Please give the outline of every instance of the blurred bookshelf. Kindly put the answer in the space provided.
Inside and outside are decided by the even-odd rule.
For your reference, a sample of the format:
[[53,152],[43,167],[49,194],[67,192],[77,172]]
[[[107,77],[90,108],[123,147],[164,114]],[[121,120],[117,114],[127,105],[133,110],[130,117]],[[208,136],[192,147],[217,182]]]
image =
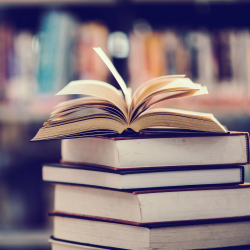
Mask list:
[[48,235],[49,235],[53,234],[51,230],[38,230],[32,231],[21,231],[1,232],[0,230],[0,235],[1,249],[5,250],[10,249],[29,250],[33,249],[40,250],[47,250],[51,249],[50,245],[48,242]]
[[[7,4],[17,4],[21,5],[30,4],[32,5],[37,4],[45,4],[45,5],[57,3],[62,4],[90,4],[88,3],[95,4],[112,3],[112,4],[121,2],[119,1],[121,0],[0,0],[0,3]],[[133,0],[129,2],[136,3],[165,3],[192,3],[197,2],[196,0]],[[243,2],[244,3],[250,1],[248,0],[233,0],[235,1],[229,0],[199,0],[198,2],[203,3],[207,3],[207,2],[216,4],[221,3],[225,4],[232,3],[239,3]]]
[[[42,182],[41,166],[45,163],[60,161],[60,141],[30,143],[29,141],[47,118],[55,105],[66,98],[54,95],[71,80],[86,79],[94,79],[109,82],[118,87],[115,80],[92,50],[94,46],[102,47],[110,57],[125,81],[133,89],[151,78],[168,74],[185,74],[193,80],[207,86],[210,94],[206,96],[166,102],[162,105],[169,107],[213,113],[229,130],[250,131],[250,21],[248,17],[250,9],[250,1],[193,1],[189,0],[169,1],[135,0],[131,1],[115,0],[100,0],[26,1],[12,0],[8,1],[0,1],[0,205],[0,235],[6,235],[5,241],[0,241],[0,249],[21,249],[21,245],[8,241],[12,236],[20,242],[26,241],[22,249],[48,249],[48,245],[42,243],[45,235],[49,236],[51,222],[47,215],[52,206],[53,188]],[[246,180],[250,182],[250,171],[246,167]],[[24,232],[19,236],[18,231]]]

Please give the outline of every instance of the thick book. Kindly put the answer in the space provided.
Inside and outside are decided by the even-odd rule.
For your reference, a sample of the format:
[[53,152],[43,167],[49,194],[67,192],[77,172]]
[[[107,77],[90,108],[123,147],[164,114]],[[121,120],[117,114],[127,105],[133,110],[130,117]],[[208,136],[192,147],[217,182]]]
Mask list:
[[242,184],[226,186],[201,187],[168,189],[151,189],[139,191],[133,191],[129,192],[79,186],[55,184],[55,191],[54,212],[74,214],[91,218],[107,218],[112,220],[121,221],[128,224],[134,225],[161,224],[167,222],[174,222],[198,220],[237,217],[250,215],[250,184]]
[[120,137],[90,137],[62,140],[61,152],[62,158],[62,162],[66,162],[96,165],[116,169],[128,169],[158,167],[189,166],[220,165],[243,165],[249,163],[249,137],[248,133],[238,132],[223,134],[218,135],[216,134],[189,133],[185,134],[179,133],[162,136]]
[[227,167],[223,168],[219,167],[214,167],[206,168],[205,165],[202,169],[198,168],[153,169],[155,171],[145,170],[111,170],[103,168],[84,166],[79,166],[64,164],[47,164],[42,168],[43,180],[55,183],[60,183],[99,187],[122,190],[168,187],[185,186],[227,184],[240,184],[244,182],[244,167],[240,166],[234,167]]
[[[103,250],[107,249],[112,250],[126,250],[128,249],[104,246],[85,243],[71,241],[60,239],[54,238],[56,237],[51,236],[49,240],[50,241],[52,250]],[[250,249],[250,245],[236,245],[228,246],[228,244],[223,244],[223,240],[218,244],[218,242],[211,242],[211,238],[210,237],[208,241],[203,238],[201,244],[199,241],[199,245],[201,246],[205,244],[207,246],[213,246],[211,249],[211,247],[208,249],[221,250],[244,250],[242,249],[248,250]],[[158,249],[163,250],[170,249],[177,249],[182,250],[180,249],[186,250],[185,243],[189,243],[189,246],[193,246],[192,250],[193,249],[197,249],[197,245],[193,242],[190,244],[188,240],[186,242],[180,243],[179,244],[174,242],[164,243],[164,245],[159,248],[150,247],[146,248],[138,248],[141,250],[154,250]],[[223,227],[217,229],[214,225],[214,232],[218,230],[223,231]],[[225,247],[218,247],[218,245],[225,245],[227,246]],[[247,233],[244,237],[248,237]],[[213,234],[212,230],[209,231]],[[221,226],[223,225],[217,225],[218,226],[216,227]],[[198,242],[198,239],[194,239],[197,240]],[[234,227],[236,226],[235,224]]]
[[106,134],[118,134],[131,131],[138,132],[147,128],[157,127],[178,128],[192,130],[213,132],[226,133],[227,129],[219,123],[215,117],[211,114],[198,112],[161,108],[152,108],[153,105],[166,100],[207,94],[207,88],[191,81],[189,78],[185,78],[184,75],[161,76],[143,84],[132,94],[110,60],[102,50],[101,48],[94,48],[98,54],[110,70],[120,85],[121,91],[107,83],[101,81],[91,80],[83,80],[71,82],[60,91],[57,95],[85,95],[85,97],[67,101],[59,104],[51,114],[50,118],[43,126],[32,140],[44,140],[69,138],[101,135]]
[[[78,245],[82,245],[83,249],[97,249],[101,248],[108,249],[122,249],[145,250],[155,249],[159,250],[194,249],[207,249],[233,247],[230,249],[250,249],[245,247],[250,246],[250,216],[235,219],[212,221],[194,222],[189,224],[171,225],[166,225],[159,227],[142,227],[116,223],[108,221],[89,220],[80,217],[56,215],[54,218],[54,234],[52,239],[58,243],[60,241],[65,243]],[[64,248],[72,250],[75,248]],[[58,248],[53,249],[57,250]]]

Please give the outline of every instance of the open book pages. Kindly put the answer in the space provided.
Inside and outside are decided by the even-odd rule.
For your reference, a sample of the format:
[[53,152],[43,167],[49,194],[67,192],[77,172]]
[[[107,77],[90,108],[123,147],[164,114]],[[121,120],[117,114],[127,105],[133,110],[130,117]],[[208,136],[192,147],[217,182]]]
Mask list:
[[51,114],[50,118],[37,133],[33,140],[40,140],[57,139],[113,134],[120,134],[126,131],[131,131],[138,132],[144,129],[155,127],[166,128],[171,127],[198,131],[215,132],[224,133],[228,131],[216,120],[212,114],[180,110],[160,108],[151,108],[154,104],[171,99],[207,94],[207,88],[191,81],[189,78],[185,78],[184,75],[175,75],[159,77],[145,83],[138,88],[133,95],[112,63],[101,48],[94,48],[116,79],[121,87],[121,91],[109,84],[101,81],[93,80],[86,80],[72,81],[60,91],[57,95],[73,95],[71,94],[83,95],[84,97],[60,103]]

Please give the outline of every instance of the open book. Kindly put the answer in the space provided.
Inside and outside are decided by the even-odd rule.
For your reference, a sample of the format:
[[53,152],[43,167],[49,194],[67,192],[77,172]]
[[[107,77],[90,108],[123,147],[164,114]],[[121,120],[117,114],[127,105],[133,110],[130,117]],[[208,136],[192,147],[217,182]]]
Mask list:
[[57,95],[69,95],[76,94],[84,95],[84,97],[63,102],[56,106],[49,119],[38,132],[32,140],[62,139],[89,136],[97,136],[111,134],[120,134],[126,131],[138,132],[148,128],[177,128],[187,130],[191,130],[224,133],[228,131],[216,120],[212,114],[180,110],[161,108],[151,108],[155,104],[170,99],[186,97],[207,94],[207,88],[191,81],[183,75],[175,75],[159,77],[145,83],[139,87],[133,95],[112,63],[101,48],[93,48],[98,54],[110,70],[120,85],[121,91],[109,84],[101,81],[93,80],[86,80],[72,81],[60,91]]

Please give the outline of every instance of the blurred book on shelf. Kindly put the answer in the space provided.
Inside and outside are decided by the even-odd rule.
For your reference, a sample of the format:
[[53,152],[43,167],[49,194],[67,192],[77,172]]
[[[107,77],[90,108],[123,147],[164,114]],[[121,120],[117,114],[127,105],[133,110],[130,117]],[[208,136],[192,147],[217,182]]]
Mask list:
[[74,44],[74,34],[76,25],[74,19],[70,15],[60,12],[53,11],[45,14],[41,22],[40,41],[40,58],[39,63],[38,74],[39,92],[44,93],[53,93],[65,86],[70,77],[72,73],[72,62],[71,57]]
[[93,79],[102,81],[106,82],[108,77],[109,72],[107,67],[103,67],[102,61],[100,60],[97,54],[93,51],[92,47],[102,47],[107,55],[108,53],[107,47],[107,43],[109,32],[106,26],[102,24],[94,22],[90,22],[83,24],[79,25],[76,40],[76,48],[75,59],[77,63],[76,72],[78,79]]
[[9,65],[10,60],[11,61],[13,62],[13,51],[14,30],[14,29],[10,24],[4,22],[0,24],[0,102],[4,102],[6,94],[6,88],[9,76],[9,71],[14,68],[13,65]]

